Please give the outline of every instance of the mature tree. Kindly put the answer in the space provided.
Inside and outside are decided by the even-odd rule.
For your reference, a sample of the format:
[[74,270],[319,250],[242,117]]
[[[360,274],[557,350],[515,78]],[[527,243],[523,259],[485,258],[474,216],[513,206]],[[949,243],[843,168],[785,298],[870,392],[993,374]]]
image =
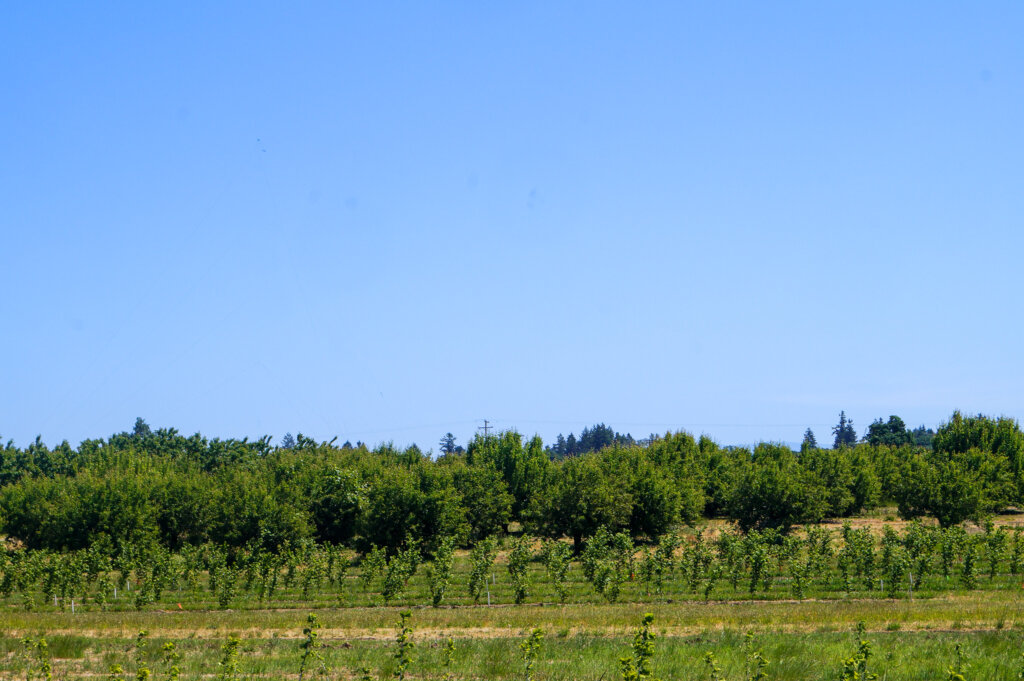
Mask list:
[[454,468],[454,483],[461,495],[468,525],[468,540],[473,543],[490,536],[503,532],[508,526],[512,511],[513,499],[502,476],[493,466],[487,465],[468,466],[459,461]]
[[1003,418],[994,419],[983,416],[966,417],[956,411],[951,420],[936,431],[932,451],[917,451],[903,461],[893,484],[900,513],[905,518],[927,515],[934,515],[943,526],[955,525],[967,519],[977,519],[984,514],[998,512],[1010,504],[1021,502],[1023,485],[1021,469],[1024,464],[1024,436],[1015,420]]
[[566,439],[564,455],[567,457],[574,456],[579,453],[579,450],[577,440],[574,434],[570,433]]
[[584,538],[592,535],[601,527],[607,527],[616,532],[629,526],[633,502],[630,493],[622,488],[621,481],[604,468],[598,456],[582,456],[568,459],[556,468],[553,478],[544,493],[535,497],[531,514],[535,531],[553,537],[568,536],[573,539],[575,549],[579,552]]
[[563,459],[566,455],[566,438],[560,433],[559,433],[554,444],[546,448],[546,449],[551,459]]
[[[1003,493],[1007,502],[1024,503],[1024,433],[1015,419],[1003,417],[992,418],[981,415],[966,418],[958,410],[936,433],[932,444],[934,451],[948,455],[970,453],[973,449],[988,454],[983,460],[1001,474],[1006,473],[1011,477],[1014,490],[1007,490]],[[990,477],[988,483],[990,488],[1000,484]],[[990,494],[995,495],[994,489]]]
[[281,441],[280,447],[283,449],[293,449],[296,445],[296,440],[289,431],[284,436]]
[[914,446],[931,448],[935,435],[935,431],[930,428],[926,428],[923,424],[911,431]]
[[580,436],[578,444],[580,453],[593,452],[599,451],[612,445],[616,440],[617,434],[609,427],[602,423],[598,423],[591,428],[584,428]]
[[835,437],[834,442],[834,448],[838,448],[846,446],[852,446],[856,444],[857,436],[853,426],[853,421],[847,419],[844,411],[841,411],[839,423],[831,430]]
[[875,420],[868,428],[865,439],[868,443],[874,446],[886,445],[895,447],[912,443],[912,437],[901,418],[892,414],[886,423],[880,418]]
[[551,464],[544,451],[541,439],[535,435],[524,446],[521,434],[511,430],[502,432],[495,436],[484,437],[477,435],[469,445],[467,452],[467,461],[472,465],[485,465],[493,467],[500,474],[513,498],[512,513],[512,520],[522,520],[524,511],[528,508],[532,497],[537,494]]
[[811,427],[806,429],[801,446],[801,451],[805,451],[809,449],[816,449],[818,446],[815,436]]
[[439,447],[442,454],[447,455],[451,455],[457,452],[456,438],[451,432],[447,432],[440,440]]
[[355,534],[359,514],[365,502],[366,489],[355,470],[323,469],[316,478],[310,508],[310,513],[316,535],[320,541],[341,544],[350,542]]
[[821,521],[829,509],[824,486],[818,478],[805,468],[801,467],[792,451],[785,447],[761,443],[753,452],[750,463],[739,478],[729,501],[730,517],[734,518],[744,530],[774,527],[785,529],[796,523]]
[[133,435],[137,438],[146,438],[152,435],[152,431],[150,427],[142,417],[138,417],[135,422],[133,430]]
[[949,527],[970,519],[977,520],[990,504],[986,501],[985,486],[981,472],[962,457],[946,458],[930,454],[914,456],[907,464],[902,473],[896,494],[900,516],[906,519],[927,515],[935,516],[942,527]]

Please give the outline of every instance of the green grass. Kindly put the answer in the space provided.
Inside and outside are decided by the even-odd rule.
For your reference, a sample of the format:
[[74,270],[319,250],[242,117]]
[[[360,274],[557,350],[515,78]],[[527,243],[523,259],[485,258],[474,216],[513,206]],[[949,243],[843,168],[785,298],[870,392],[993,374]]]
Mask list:
[[[874,654],[869,667],[885,679],[934,679],[944,677],[946,668],[953,663],[956,643],[961,643],[970,663],[968,679],[1015,679],[1024,637],[1021,633],[962,633],[946,632],[869,632]],[[752,643],[770,662],[770,679],[836,679],[841,659],[855,652],[857,636],[849,631],[822,633],[759,633]],[[131,675],[143,664],[161,678],[167,672],[159,650],[166,639],[155,635],[138,655],[133,637],[82,637],[49,638],[56,678],[87,678],[105,675],[113,664],[119,664]],[[665,680],[707,678],[703,655],[713,652],[728,679],[745,679],[746,652],[741,631],[730,628],[682,636],[660,636],[655,640],[654,675]],[[630,636],[556,635],[549,632],[545,637],[536,669],[538,679],[617,679],[618,660],[629,652]],[[524,679],[518,635],[484,638],[455,636],[456,651],[451,672],[455,678],[494,679]],[[330,678],[352,678],[359,667],[370,666],[374,678],[389,678],[395,669],[392,641],[325,637],[322,651]],[[298,640],[263,636],[244,639],[241,651],[241,670],[245,677],[262,679],[296,677],[301,653]],[[221,639],[186,638],[174,640],[181,655],[182,678],[202,678],[217,675]],[[444,678],[443,643],[439,637],[417,635],[411,674],[418,678]],[[0,672],[6,677],[24,677],[26,665],[16,638],[0,637],[0,650],[4,651]]]

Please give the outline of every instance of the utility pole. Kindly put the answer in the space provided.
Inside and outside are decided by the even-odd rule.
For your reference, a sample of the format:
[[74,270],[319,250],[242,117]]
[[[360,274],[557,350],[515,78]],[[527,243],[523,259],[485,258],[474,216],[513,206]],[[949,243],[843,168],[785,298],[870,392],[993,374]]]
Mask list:
[[489,421],[486,419],[484,419],[484,426],[478,427],[478,430],[483,430],[485,440],[488,436],[489,430],[494,428],[489,425]]

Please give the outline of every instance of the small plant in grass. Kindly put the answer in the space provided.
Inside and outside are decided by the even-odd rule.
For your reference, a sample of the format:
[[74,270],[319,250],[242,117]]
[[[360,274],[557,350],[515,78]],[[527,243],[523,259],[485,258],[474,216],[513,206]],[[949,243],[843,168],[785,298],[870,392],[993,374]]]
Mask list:
[[180,677],[180,668],[178,664],[180,658],[180,654],[177,650],[175,643],[168,641],[162,646],[163,659],[163,663],[166,669],[167,677],[169,681],[177,681]]
[[112,664],[109,668],[107,677],[108,681],[123,681],[123,676],[124,670],[120,664]]
[[454,560],[455,539],[449,536],[442,539],[439,544],[431,564],[426,568],[427,572],[433,606],[438,607],[443,600],[451,579]]
[[24,638],[22,642],[31,658],[30,669],[33,669],[38,676],[43,681],[52,681],[53,677],[52,670],[52,664],[50,658],[48,644],[44,636],[40,636],[38,639]]
[[708,671],[708,677],[710,681],[723,681],[722,672],[713,653],[709,651],[704,654],[704,661]]
[[309,613],[307,620],[307,625],[303,631],[305,637],[301,645],[302,654],[299,672],[299,680],[303,679],[307,670],[314,664],[318,664],[320,673],[325,674],[327,671],[324,659],[320,651],[321,645],[318,632],[320,625],[315,614]]
[[412,637],[413,630],[409,624],[411,613],[407,611],[400,612],[399,632],[396,641],[396,651],[394,656],[397,661],[397,666],[395,671],[395,675],[399,680],[403,680],[412,661],[412,651],[414,647],[414,643]]
[[529,539],[525,536],[520,536],[514,540],[507,567],[512,583],[515,604],[520,604],[526,599],[528,583],[527,577],[529,562],[532,556]]
[[642,622],[633,639],[631,655],[620,658],[620,670],[623,681],[641,681],[645,679],[653,679],[650,665],[654,650],[654,640],[657,636],[651,631],[654,618],[652,613],[648,613],[643,616]]
[[134,645],[134,657],[137,663],[141,663],[146,654],[146,650],[149,634],[148,630],[142,629],[136,635]]
[[237,636],[231,636],[221,649],[222,653],[222,657],[219,663],[219,671],[216,678],[220,681],[235,681],[240,678],[238,658],[239,649],[241,641]]
[[543,640],[543,631],[538,628],[533,628],[528,638],[520,643],[520,649],[522,650],[525,670],[525,677],[527,681],[534,681],[534,668]]
[[145,666],[141,666],[136,673],[136,681],[148,681],[151,676],[151,671]]
[[487,577],[493,564],[496,553],[496,543],[493,538],[488,537],[476,544],[470,552],[470,558],[471,568],[468,585],[469,595],[473,598],[474,602],[478,602],[486,587]]
[[745,681],[764,681],[767,677],[767,667],[769,663],[760,650],[755,650],[753,646],[754,635],[749,632],[745,634],[744,643],[744,647],[746,654]]
[[955,647],[955,659],[953,664],[947,668],[947,681],[966,681],[966,673],[967,669],[966,658],[963,652],[962,644],[957,643]]
[[872,653],[870,642],[865,639],[865,626],[863,622],[859,622],[857,626],[858,649],[850,658],[843,659],[841,663],[840,681],[872,681],[878,678],[876,674],[868,671],[867,665]]
[[452,668],[454,660],[455,650],[455,644],[452,636],[448,636],[445,642],[444,651],[444,663],[445,673],[444,677],[446,681],[452,681],[453,677],[452,672]]

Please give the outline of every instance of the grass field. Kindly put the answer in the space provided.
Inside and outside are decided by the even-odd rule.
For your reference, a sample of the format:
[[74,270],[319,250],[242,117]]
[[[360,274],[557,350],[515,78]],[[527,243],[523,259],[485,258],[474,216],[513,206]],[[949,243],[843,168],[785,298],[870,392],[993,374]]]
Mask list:
[[[631,636],[645,612],[653,613],[657,638],[652,670],[661,679],[710,678],[703,659],[706,652],[714,652],[727,679],[746,679],[744,633],[753,632],[755,645],[769,661],[770,679],[837,679],[842,660],[855,652],[858,641],[851,622],[863,621],[875,653],[870,667],[884,679],[944,679],[960,642],[967,657],[969,679],[1016,679],[1024,646],[1024,609],[1016,594],[990,593],[911,601],[864,600],[843,602],[744,601],[739,603],[577,604],[562,606],[465,606],[411,609],[415,646],[410,676],[443,679],[448,672],[459,678],[506,679],[526,678],[518,645],[535,626],[546,633],[536,669],[536,678],[565,679],[618,678],[618,658],[628,654]],[[25,678],[37,662],[26,658],[22,637],[46,635],[56,679],[104,676],[117,663],[131,676],[144,666],[158,677],[166,676],[162,644],[173,640],[180,654],[182,679],[218,675],[222,644],[233,634],[241,637],[240,673],[247,678],[297,678],[307,611],[279,609],[211,612],[6,613],[1,644],[4,677]],[[317,609],[324,662],[330,678],[356,678],[361,667],[371,667],[373,679],[392,677],[398,618],[397,607]],[[457,647],[451,669],[444,668],[443,643],[451,635]],[[140,645],[136,634],[148,632]]]

